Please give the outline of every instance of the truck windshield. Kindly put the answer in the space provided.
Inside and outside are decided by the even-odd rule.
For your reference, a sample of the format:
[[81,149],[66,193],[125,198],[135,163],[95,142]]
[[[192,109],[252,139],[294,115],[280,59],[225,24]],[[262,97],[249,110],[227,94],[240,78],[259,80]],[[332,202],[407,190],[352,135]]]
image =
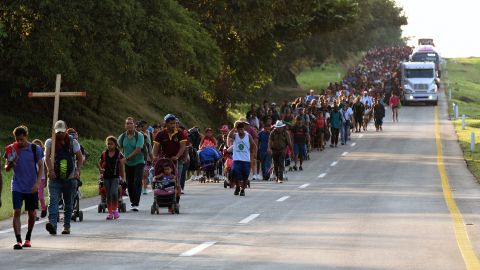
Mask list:
[[406,78],[434,78],[434,70],[432,69],[407,69],[405,70],[406,76]]
[[430,52],[428,53],[416,53],[412,55],[412,61],[419,62],[433,62],[437,63],[438,61],[438,56],[436,53]]

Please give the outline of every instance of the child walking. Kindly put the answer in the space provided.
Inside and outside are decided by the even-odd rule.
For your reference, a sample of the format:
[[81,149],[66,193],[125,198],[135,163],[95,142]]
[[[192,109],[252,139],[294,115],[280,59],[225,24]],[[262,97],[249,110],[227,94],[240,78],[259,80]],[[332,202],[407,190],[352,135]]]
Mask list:
[[102,154],[98,163],[100,174],[103,179],[106,193],[107,204],[108,214],[106,218],[107,220],[118,219],[120,216],[118,209],[119,191],[120,177],[125,180],[125,174],[124,155],[120,152],[117,139],[113,136],[106,137],[106,144],[107,148]]
[[[41,182],[38,188],[38,197],[40,204],[41,209],[41,213],[40,217],[44,219],[47,215],[47,206],[45,200],[45,195],[44,191],[46,186],[46,177],[45,168],[44,170],[37,172],[42,175],[41,176]],[[44,145],[42,141],[38,139],[33,139],[32,143],[37,145],[41,148],[43,153],[45,150]],[[38,216],[36,219],[39,220]],[[44,158],[42,160],[44,163]]]

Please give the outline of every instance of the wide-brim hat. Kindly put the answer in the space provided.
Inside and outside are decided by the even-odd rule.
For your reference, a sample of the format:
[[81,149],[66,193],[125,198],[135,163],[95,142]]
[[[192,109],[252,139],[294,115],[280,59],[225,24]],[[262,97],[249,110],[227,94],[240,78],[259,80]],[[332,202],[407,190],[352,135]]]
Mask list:
[[281,128],[286,126],[287,125],[282,122],[284,121],[278,120],[273,127],[276,128]]
[[236,126],[241,123],[243,124],[250,125],[250,124],[245,118],[241,118],[234,123],[234,127],[238,127]]

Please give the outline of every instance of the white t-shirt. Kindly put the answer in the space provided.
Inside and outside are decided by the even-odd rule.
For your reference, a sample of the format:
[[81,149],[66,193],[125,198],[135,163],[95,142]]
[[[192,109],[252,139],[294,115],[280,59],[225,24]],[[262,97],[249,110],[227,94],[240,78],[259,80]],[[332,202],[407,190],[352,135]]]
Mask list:
[[250,146],[249,135],[246,131],[245,134],[243,138],[240,138],[239,134],[237,133],[235,134],[235,138],[233,144],[233,160],[236,161],[243,161],[250,162]]

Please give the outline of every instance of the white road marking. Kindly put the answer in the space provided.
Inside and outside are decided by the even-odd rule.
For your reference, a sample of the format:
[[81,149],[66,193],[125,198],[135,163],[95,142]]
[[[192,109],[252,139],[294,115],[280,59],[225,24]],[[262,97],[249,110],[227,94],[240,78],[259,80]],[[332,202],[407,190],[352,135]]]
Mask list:
[[209,242],[205,242],[194,248],[188,251],[181,254],[180,253],[180,257],[189,257],[194,255],[198,253],[215,244],[217,242],[213,241],[207,241]]
[[365,135],[363,134],[361,134],[360,133],[359,138],[361,138]]
[[278,202],[282,202],[288,199],[290,196],[284,196],[276,200]]
[[342,156],[344,156],[348,155],[348,152],[344,152],[343,151]]
[[324,178],[327,174],[328,173],[323,173],[319,175],[318,178]]
[[246,224],[258,217],[261,214],[251,214],[251,215],[244,219],[239,222],[239,224]]
[[352,143],[351,146],[352,147],[356,146],[356,143]]
[[303,189],[309,186],[311,184],[307,183],[305,184],[304,184],[298,187],[299,189]]
[[338,163],[338,161],[333,161],[335,162],[332,162],[330,166],[333,167],[337,165]]

